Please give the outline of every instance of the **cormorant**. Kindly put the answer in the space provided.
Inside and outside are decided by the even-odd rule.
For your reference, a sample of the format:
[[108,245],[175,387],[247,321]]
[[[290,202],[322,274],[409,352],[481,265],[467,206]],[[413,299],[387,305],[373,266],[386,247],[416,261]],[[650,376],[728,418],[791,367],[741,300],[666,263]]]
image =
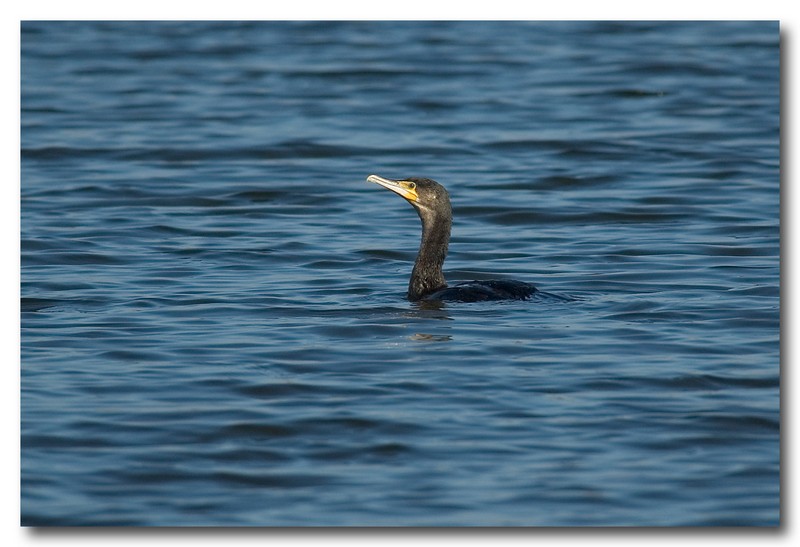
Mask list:
[[388,179],[375,175],[370,175],[367,180],[390,190],[407,200],[417,211],[422,223],[422,234],[420,246],[409,284],[407,297],[411,301],[427,300],[472,302],[491,300],[526,300],[538,291],[533,285],[521,281],[503,280],[469,281],[448,287],[442,271],[448,248],[452,221],[452,211],[448,192],[442,185],[433,180],[426,178],[411,177],[399,180]]

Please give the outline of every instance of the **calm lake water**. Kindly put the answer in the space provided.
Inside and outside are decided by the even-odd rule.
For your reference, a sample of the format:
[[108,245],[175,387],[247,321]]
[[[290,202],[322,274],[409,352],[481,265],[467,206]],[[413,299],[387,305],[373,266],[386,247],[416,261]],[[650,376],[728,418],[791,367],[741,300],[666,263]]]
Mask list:
[[[779,26],[775,22],[685,23],[408,23],[26,22],[22,24],[22,386],[22,524],[27,525],[777,525],[779,521]],[[504,277],[523,280],[568,299],[419,306],[404,298],[419,239],[419,218],[402,199],[364,180],[372,172],[389,177],[426,176],[449,187],[455,217],[446,274],[451,281]]]

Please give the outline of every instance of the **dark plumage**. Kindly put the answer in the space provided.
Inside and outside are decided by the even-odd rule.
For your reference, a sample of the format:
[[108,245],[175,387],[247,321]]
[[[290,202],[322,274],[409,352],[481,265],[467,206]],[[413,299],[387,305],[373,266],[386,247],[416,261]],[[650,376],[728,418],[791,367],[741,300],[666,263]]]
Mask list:
[[471,281],[448,287],[443,274],[442,269],[447,253],[452,222],[452,211],[448,192],[443,186],[431,179],[414,177],[398,180],[388,179],[371,174],[366,180],[380,185],[396,193],[408,201],[417,211],[422,222],[422,236],[419,252],[412,273],[408,290],[409,301],[430,300],[473,302],[478,301],[512,299],[523,300],[532,296],[537,290],[533,285],[519,281],[507,280]]

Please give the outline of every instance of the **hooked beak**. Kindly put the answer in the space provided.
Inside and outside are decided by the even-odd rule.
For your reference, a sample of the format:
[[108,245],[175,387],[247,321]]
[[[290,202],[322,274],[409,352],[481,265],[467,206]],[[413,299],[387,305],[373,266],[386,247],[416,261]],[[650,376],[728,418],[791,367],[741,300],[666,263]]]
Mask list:
[[369,182],[375,183],[396,193],[413,204],[418,201],[418,196],[415,183],[410,181],[388,179],[375,175],[369,175],[366,180]]

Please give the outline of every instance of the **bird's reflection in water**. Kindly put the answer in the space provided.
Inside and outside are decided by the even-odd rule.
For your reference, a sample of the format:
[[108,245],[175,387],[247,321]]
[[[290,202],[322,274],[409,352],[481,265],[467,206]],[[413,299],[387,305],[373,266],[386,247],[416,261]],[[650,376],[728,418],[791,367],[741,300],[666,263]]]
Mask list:
[[438,335],[422,333],[416,333],[409,338],[412,340],[418,341],[435,342],[445,342],[452,341],[452,336],[448,335]]

